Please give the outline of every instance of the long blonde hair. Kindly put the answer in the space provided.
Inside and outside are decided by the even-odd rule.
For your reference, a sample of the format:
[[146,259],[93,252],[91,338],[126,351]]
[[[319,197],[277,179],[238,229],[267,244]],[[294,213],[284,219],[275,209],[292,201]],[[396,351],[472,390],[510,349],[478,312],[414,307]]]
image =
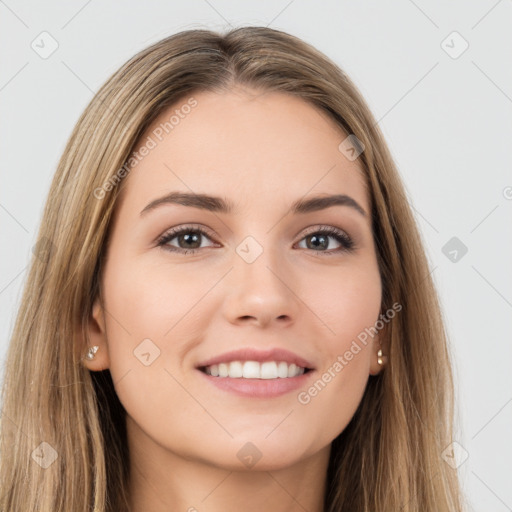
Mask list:
[[419,233],[397,171],[381,132],[361,95],[341,69],[316,49],[286,32],[262,27],[241,27],[222,35],[208,30],[187,30],[159,41],[131,58],[102,86],[79,119],[68,142],[52,182],[6,360],[2,397],[0,484],[0,512],[87,512],[117,512],[129,509],[128,469],[129,465],[123,407],[117,397],[109,371],[89,372],[80,361],[86,347],[86,325],[99,289],[111,217],[124,181],[99,195],[94,191],[115,180],[147,127],[165,109],[197,91],[221,91],[238,84],[296,95],[328,114],[346,133],[355,135],[365,146],[360,158],[371,197],[373,230],[383,288],[382,312],[399,303],[403,309],[385,329],[388,363],[381,373],[370,378],[361,403],[347,428],[333,441],[327,477],[325,512],[461,511],[462,501],[457,474],[440,456],[452,440],[453,416],[453,383],[446,337],[440,308]]

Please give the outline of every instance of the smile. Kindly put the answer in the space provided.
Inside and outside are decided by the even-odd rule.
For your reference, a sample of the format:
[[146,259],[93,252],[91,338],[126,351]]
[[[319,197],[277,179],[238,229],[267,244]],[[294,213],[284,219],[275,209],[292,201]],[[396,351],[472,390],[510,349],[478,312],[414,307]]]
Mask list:
[[292,363],[273,361],[259,362],[258,361],[234,361],[210,365],[200,369],[205,373],[214,377],[244,379],[278,379],[298,377],[309,370]]

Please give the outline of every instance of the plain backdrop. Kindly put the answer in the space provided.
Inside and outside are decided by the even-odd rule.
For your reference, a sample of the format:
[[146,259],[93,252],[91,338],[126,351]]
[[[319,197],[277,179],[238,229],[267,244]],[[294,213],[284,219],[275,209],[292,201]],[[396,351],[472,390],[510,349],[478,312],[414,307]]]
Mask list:
[[4,360],[50,180],[75,122],[98,88],[120,65],[141,49],[166,36],[189,28],[209,28],[222,31],[244,25],[263,25],[289,32],[316,46],[346,71],[364,96],[381,127],[404,180],[429,255],[431,271],[440,293],[453,353],[459,415],[455,451],[471,511],[503,512],[512,510],[512,269],[512,194],[511,151],[512,131],[511,2],[490,0],[469,2],[411,1],[370,2],[285,0],[236,2],[231,0],[116,2],[112,0],[36,1],[0,0],[0,263],[0,357]]

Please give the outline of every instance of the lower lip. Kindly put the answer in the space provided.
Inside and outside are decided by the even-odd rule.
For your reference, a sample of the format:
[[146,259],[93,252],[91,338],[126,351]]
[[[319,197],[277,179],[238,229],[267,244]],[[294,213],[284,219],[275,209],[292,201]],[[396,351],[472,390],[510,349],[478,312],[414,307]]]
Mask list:
[[220,377],[215,377],[198,370],[201,375],[209,382],[222,390],[230,392],[243,397],[264,398],[270,398],[280,396],[293,391],[305,385],[306,382],[314,372],[313,370],[298,376],[289,378],[263,379],[253,379]]

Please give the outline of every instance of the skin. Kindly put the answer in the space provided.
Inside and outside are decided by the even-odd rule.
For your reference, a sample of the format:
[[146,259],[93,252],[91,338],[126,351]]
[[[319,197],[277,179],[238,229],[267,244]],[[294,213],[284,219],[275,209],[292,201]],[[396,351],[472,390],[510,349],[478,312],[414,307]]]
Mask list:
[[[359,160],[350,161],[337,148],[347,135],[321,111],[300,99],[281,93],[238,88],[223,93],[201,92],[193,95],[199,104],[135,166],[123,183],[123,192],[116,206],[102,287],[102,298],[95,301],[89,327],[90,343],[100,347],[94,360],[85,363],[92,372],[109,367],[118,395],[127,412],[128,443],[131,456],[131,485],[133,512],[175,510],[209,512],[239,510],[322,511],[331,442],[345,429],[360,403],[368,378],[382,370],[377,363],[378,337],[369,338],[368,343],[307,405],[297,401],[298,390],[271,399],[241,397],[208,384],[195,368],[200,361],[237,348],[287,348],[313,363],[315,370],[302,390],[306,390],[346,351],[365,328],[374,325],[379,317],[382,291],[371,227],[370,203]],[[175,204],[165,204],[140,216],[146,204],[172,191],[194,192],[226,197],[240,209],[236,214],[216,213]],[[199,235],[201,247],[195,254],[174,253],[157,246],[156,239],[174,226],[197,224],[215,236]],[[336,193],[349,195],[368,213],[364,216],[349,206],[335,206],[321,211],[292,215],[289,211],[294,200]],[[335,226],[351,237],[356,248],[350,253],[331,235],[319,249],[307,244],[316,227]],[[256,239],[264,252],[250,265],[235,250],[248,235]],[[148,367],[134,356],[134,349],[148,337],[161,353]],[[252,469],[242,463],[236,453],[250,441],[262,455]],[[145,141],[155,127],[167,120],[178,105],[161,114],[140,140]],[[166,244],[177,248],[195,247],[176,237]]]

